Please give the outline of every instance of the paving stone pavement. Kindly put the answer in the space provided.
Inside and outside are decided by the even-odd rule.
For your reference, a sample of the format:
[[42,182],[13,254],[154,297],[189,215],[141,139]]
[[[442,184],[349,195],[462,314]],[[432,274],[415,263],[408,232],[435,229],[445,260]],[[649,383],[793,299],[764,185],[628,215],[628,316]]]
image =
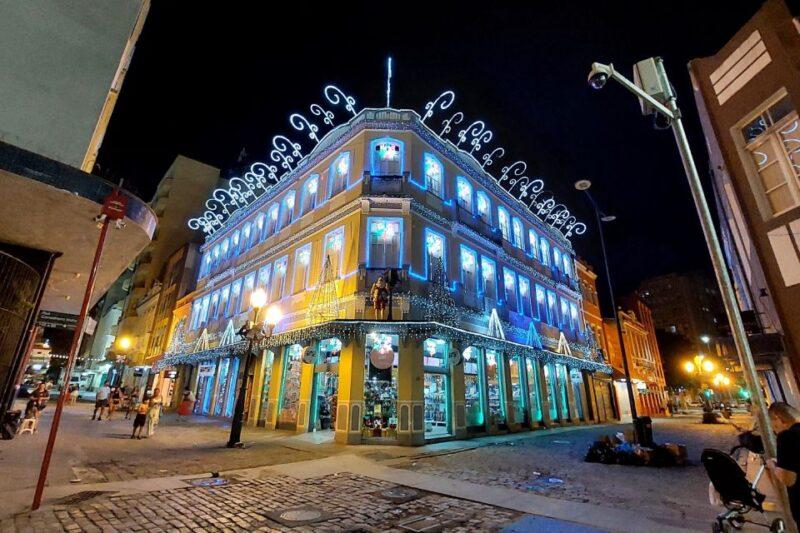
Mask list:
[[[214,487],[191,487],[136,494],[100,496],[76,505],[57,505],[30,513],[24,513],[0,522],[0,533],[37,532],[192,531],[265,531],[326,532],[349,531],[353,532],[402,531],[397,524],[414,516],[435,515],[444,527],[440,530],[454,532],[498,530],[520,517],[520,513],[436,494],[425,493],[416,500],[397,504],[382,498],[377,493],[397,486],[392,483],[352,474],[341,474],[303,480],[280,475],[265,476],[258,479],[232,479],[229,485]],[[269,517],[267,513],[295,507],[313,507],[331,515],[327,520],[294,527],[282,525]]]

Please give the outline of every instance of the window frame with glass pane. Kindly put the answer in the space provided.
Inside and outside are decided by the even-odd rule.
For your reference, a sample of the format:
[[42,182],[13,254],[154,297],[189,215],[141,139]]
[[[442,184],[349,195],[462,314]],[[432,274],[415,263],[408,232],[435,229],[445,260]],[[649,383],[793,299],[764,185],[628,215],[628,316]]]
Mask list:
[[[479,290],[479,278],[478,255],[476,251],[461,243],[460,248],[460,277],[463,289],[467,292],[477,294]],[[465,275],[471,264],[472,271],[471,275],[473,279],[469,280],[469,275]]]
[[530,280],[526,277],[519,274],[517,275],[518,281],[518,287],[520,303],[519,313],[525,316],[533,317],[532,297]]
[[474,194],[474,190],[471,184],[467,178],[463,176],[457,176],[456,183],[456,194],[458,206],[471,214],[473,213],[474,203],[473,198]]
[[402,176],[404,167],[404,142],[390,137],[384,137],[370,142],[371,150],[371,175],[376,177],[387,176]]
[[447,258],[446,256],[447,248],[445,235],[426,227],[424,233],[425,239],[424,243],[425,247],[425,256],[424,254],[426,278],[430,280],[433,274],[434,260],[439,258],[442,262],[443,271],[447,273]]
[[[403,219],[399,217],[368,217],[367,230],[367,268],[402,268],[403,250]],[[381,246],[383,247],[380,254],[376,254]],[[387,248],[392,248],[391,253],[387,253]],[[398,262],[393,261],[395,254]],[[383,224],[383,228],[375,225]],[[388,229],[392,231],[387,236]],[[375,261],[379,257],[381,261]]]
[[329,187],[328,198],[331,198],[347,189],[349,181],[351,167],[350,152],[348,151],[340,154],[335,158],[329,169],[329,176],[328,183]]
[[539,243],[538,245],[539,238],[537,232],[532,229],[528,229],[528,236],[530,253],[529,255],[534,259],[538,260],[539,256]]
[[[481,290],[484,296],[493,300],[496,300],[498,296],[497,275],[497,267],[495,261],[485,256],[481,256],[481,273],[480,277],[481,281]],[[487,264],[491,266],[492,291],[491,295],[487,294],[486,283],[487,278],[486,271],[486,266]]]
[[292,288],[292,294],[296,294],[307,290],[310,277],[312,254],[312,249],[311,242],[300,247],[295,250],[293,271]]
[[268,302],[271,296],[271,292],[272,264],[270,263],[260,267],[258,271],[256,287],[264,290],[267,296]]
[[[466,424],[467,428],[483,430],[485,427],[486,419],[484,406],[486,397],[485,388],[485,374],[483,368],[483,360],[480,348],[469,346],[463,350],[462,356],[464,368],[465,392],[465,400]],[[477,394],[472,394],[473,388],[477,390]]]
[[503,267],[503,275],[504,295],[507,308],[511,311],[518,312],[518,298],[517,279],[516,272],[507,267]]
[[512,217],[512,244],[517,248],[524,251],[525,247],[524,234],[524,226],[521,220],[517,217]]
[[228,318],[236,315],[240,306],[240,302],[242,291],[242,284],[243,280],[241,278],[232,282],[230,286],[230,296],[225,317]]
[[230,299],[231,285],[229,284],[220,289],[219,303],[217,309],[216,315],[213,318],[215,319],[220,318],[224,318],[228,315],[226,315]]
[[[288,267],[288,256],[285,255],[274,262],[273,272],[272,287],[270,301],[277,301],[281,299],[285,291],[286,275]],[[280,283],[276,284],[275,282],[280,273]]]
[[275,234],[277,230],[278,226],[278,221],[280,213],[280,207],[278,203],[274,203],[267,209],[267,221],[266,219],[264,238],[266,238]]
[[497,212],[498,227],[505,241],[511,242],[511,218],[508,210],[502,205],[498,205]]
[[493,221],[492,212],[492,203],[487,193],[483,191],[477,191],[476,196],[476,210],[479,218],[487,225],[491,226]]
[[423,158],[423,167],[424,185],[426,189],[434,195],[440,198],[444,198],[444,189],[445,175],[444,166],[437,157],[430,153],[424,153]]
[[333,255],[331,263],[333,271],[333,278],[337,279],[342,276],[342,272],[344,256],[344,225],[334,230],[327,233],[323,242],[323,248],[324,254],[322,264],[322,268],[324,268],[326,258]]
[[240,312],[248,311],[251,309],[250,298],[255,288],[256,271],[253,271],[245,276],[242,287],[242,295],[240,307]]
[[281,205],[277,230],[281,230],[291,224],[294,218],[294,211],[296,196],[295,191],[289,191],[284,196],[280,204]]
[[549,311],[547,299],[547,290],[542,286],[536,283],[535,288],[535,302],[537,314],[536,318],[541,322],[549,324],[550,322],[548,316]]
[[316,208],[319,188],[319,174],[312,174],[305,182],[303,186],[303,191],[301,205],[301,211],[300,216],[303,216]]

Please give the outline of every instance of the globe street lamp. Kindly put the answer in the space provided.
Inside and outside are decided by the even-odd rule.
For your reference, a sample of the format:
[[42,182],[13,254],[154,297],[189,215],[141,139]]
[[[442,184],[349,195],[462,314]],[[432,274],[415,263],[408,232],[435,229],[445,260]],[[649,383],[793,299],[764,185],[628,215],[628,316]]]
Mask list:
[[574,185],[576,189],[585,193],[593,208],[595,215],[599,234],[609,293],[612,308],[615,314],[615,322],[620,341],[620,347],[626,381],[626,386],[629,398],[629,403],[635,432],[638,441],[639,434],[637,422],[638,416],[630,372],[621,323],[616,306],[612,281],[605,243],[603,228],[603,223],[615,220],[615,216],[603,214],[589,191],[591,184],[590,180],[584,179],[576,182]]
[[250,304],[254,311],[254,319],[244,324],[237,334],[248,340],[242,380],[240,384],[231,425],[231,429],[227,447],[231,448],[244,446],[241,442],[241,435],[248,384],[248,377],[253,358],[253,345],[271,336],[275,325],[280,321],[282,314],[278,306],[272,306],[267,309],[264,323],[259,323],[259,315],[262,308],[266,305],[267,295],[264,289],[258,288],[250,295]]

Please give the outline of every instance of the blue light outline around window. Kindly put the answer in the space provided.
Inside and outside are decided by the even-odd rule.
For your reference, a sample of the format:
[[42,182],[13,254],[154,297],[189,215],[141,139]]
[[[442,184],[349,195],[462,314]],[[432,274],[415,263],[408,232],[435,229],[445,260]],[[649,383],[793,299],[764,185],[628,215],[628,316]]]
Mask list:
[[514,270],[508,267],[504,266],[503,269],[504,295],[504,300],[508,301],[508,296],[507,291],[508,289],[506,285],[506,275],[509,274],[513,280],[514,290],[515,308],[515,312],[519,311],[518,307],[519,303],[519,296],[517,274]]
[[370,141],[370,171],[372,176],[379,176],[384,175],[376,172],[376,155],[375,146],[381,143],[388,142],[397,143],[400,147],[400,175],[404,174],[405,164],[405,143],[398,139],[387,136],[386,136]]
[[[541,322],[549,324],[548,315],[547,292],[543,286],[538,284],[534,284],[534,297],[533,301],[536,307],[536,316],[532,318],[534,318]],[[543,314],[539,311],[538,294],[540,291],[544,296],[543,308],[545,317],[540,316]]]
[[431,190],[426,169],[426,163],[430,158],[439,165],[441,176],[441,191],[433,191],[435,194],[443,198],[445,193],[444,189],[446,177],[445,174],[445,168],[441,160],[432,153],[428,152],[424,152],[423,157],[422,174],[423,172],[425,190]]
[[[366,260],[367,268],[402,268],[404,252],[404,221],[402,217],[367,217],[367,227],[366,236],[367,240],[366,253]],[[386,265],[378,267],[372,267],[370,257],[370,247],[371,225],[374,220],[399,221],[400,235],[398,261],[398,265],[394,267]]]
[[[539,254],[539,237],[537,232],[532,229],[528,229],[528,243],[531,251],[528,255],[532,258],[538,260]],[[533,239],[530,238],[533,237]]]
[[[511,223],[511,227],[512,241],[514,246],[523,251],[525,250],[525,236],[524,225],[519,217],[513,215]],[[517,226],[519,229],[519,244],[517,241],[517,237],[516,230]]]
[[[487,224],[491,225],[493,224],[492,207],[492,203],[487,193],[483,191],[478,191],[475,193],[476,203],[476,212],[479,218]],[[480,202],[479,198],[483,198],[486,202],[487,208],[485,213],[489,220],[485,220],[480,211],[478,205]]]
[[[264,239],[275,234],[277,229],[280,217],[280,208],[279,203],[273,202],[266,211],[266,216],[263,240]],[[278,213],[274,220],[274,226],[272,223],[272,218],[271,214],[274,210]],[[268,232],[267,230],[271,225],[271,231]]]
[[525,316],[529,316],[533,315],[533,310],[530,306],[530,315],[526,315],[524,311],[523,298],[521,289],[523,280],[527,285],[528,299],[531,304],[533,303],[531,296],[531,282],[529,278],[520,274],[517,274],[518,290],[519,310],[520,314]]
[[[316,209],[319,192],[319,174],[314,173],[310,175],[305,181],[302,188],[301,201],[301,208],[300,217]],[[314,204],[306,211],[306,199],[308,192],[308,186],[313,180],[317,180],[317,189],[314,195]]]
[[[558,301],[557,295],[554,291],[548,290],[546,292],[546,302],[548,313],[548,324],[552,326],[558,327],[559,318],[559,314]],[[550,303],[550,295],[554,296],[553,297],[554,307],[551,314]],[[555,313],[555,317],[551,316]]]
[[475,192],[474,188],[469,180],[465,176],[459,175],[456,178],[456,192],[455,196],[457,201],[459,205],[463,207],[461,201],[462,199],[460,194],[459,187],[462,184],[466,185],[470,192],[470,200],[469,211],[472,215],[476,211],[475,204]]
[[272,282],[274,282],[276,273],[278,269],[278,265],[283,264],[284,266],[280,290],[278,297],[273,301],[278,301],[283,299],[285,290],[286,281],[286,277],[288,273],[288,254],[286,254],[281,257],[275,260],[273,264]]
[[342,248],[339,252],[339,264],[337,270],[337,279],[342,276],[343,264],[344,256],[345,228],[344,224],[326,233],[323,239],[323,244],[321,268],[323,270],[325,263],[325,259],[327,256],[327,245],[329,238],[337,234],[341,234],[341,244]]
[[477,251],[464,244],[460,244],[459,248],[460,252],[459,260],[460,260],[459,268],[460,274],[460,278],[462,287],[465,287],[464,277],[463,258],[465,252],[473,256],[475,268],[475,285],[474,289],[476,293],[480,290],[479,284],[479,274],[480,268]]
[[492,264],[494,275],[493,273],[494,283],[494,294],[491,298],[495,300],[499,299],[498,298],[497,291],[497,268],[496,261],[492,259],[485,256],[481,255],[480,260],[480,275],[481,291],[484,296],[486,296],[486,292],[484,270],[484,262]]
[[[497,210],[497,226],[505,240],[510,242],[511,224],[511,216],[508,210],[502,205],[498,205]],[[507,232],[503,234],[503,228],[501,212],[505,214],[505,219],[508,221]]]
[[[328,199],[348,189],[351,172],[352,164],[350,153],[350,150],[342,152],[334,159],[329,168],[327,197]],[[343,189],[334,193],[332,185],[335,174],[335,168],[342,158],[346,158],[348,162],[347,173],[344,179],[344,184]]]
[[409,275],[418,279],[426,281],[429,281],[428,260],[428,235],[432,234],[442,239],[442,255],[443,269],[446,274],[447,270],[447,241],[445,235],[428,227],[425,227],[423,235],[423,254],[424,276],[414,272],[410,265],[409,268]]
[[307,243],[295,249],[293,261],[293,270],[292,281],[291,294],[295,294],[295,284],[298,265],[298,257],[300,253],[307,249],[309,253],[309,260],[306,271],[305,280],[305,290],[308,289],[311,269],[312,253],[312,243]]

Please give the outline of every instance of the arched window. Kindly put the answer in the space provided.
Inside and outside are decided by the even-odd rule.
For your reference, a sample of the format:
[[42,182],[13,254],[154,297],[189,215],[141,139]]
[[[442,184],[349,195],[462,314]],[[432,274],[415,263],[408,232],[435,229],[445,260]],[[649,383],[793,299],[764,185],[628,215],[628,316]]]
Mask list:
[[335,159],[329,170],[329,192],[328,197],[331,197],[343,191],[346,187],[349,179],[350,167],[350,152],[344,152]]
[[547,266],[550,264],[550,260],[549,256],[550,252],[550,246],[548,241],[544,238],[540,238],[539,242],[540,248],[540,260],[543,265]]
[[552,266],[554,270],[560,271],[563,267],[561,253],[560,249],[556,247],[553,247],[553,258],[554,260]]
[[484,223],[491,225],[492,223],[492,216],[491,203],[487,194],[482,191],[479,191],[476,196],[477,202],[477,209],[478,215]]
[[235,257],[239,253],[240,237],[240,233],[238,229],[231,234],[230,255],[231,257]]
[[538,237],[536,233],[533,229],[529,229],[528,234],[530,251],[532,258],[538,258],[538,252],[539,248],[538,243]]
[[242,253],[248,249],[250,240],[251,228],[251,224],[249,223],[245,223],[241,231],[241,236],[238,251],[238,253]]
[[425,233],[426,268],[429,280],[434,273],[434,268],[437,261],[441,261],[443,270],[446,272],[447,267],[445,253],[445,240],[444,236],[436,232],[426,228]]
[[318,179],[318,175],[314,174],[306,181],[303,187],[302,194],[301,216],[316,208],[318,187],[319,180]]
[[519,249],[524,250],[524,232],[523,225],[520,219],[515,216],[512,221],[512,227],[513,245]]
[[294,191],[291,191],[285,195],[282,201],[281,206],[280,221],[279,219],[278,229],[282,229],[292,221],[295,202],[295,195]]
[[498,226],[502,234],[503,239],[509,242],[511,238],[510,217],[508,211],[502,206],[498,206]]
[[459,206],[471,213],[473,210],[473,188],[469,181],[464,176],[457,176],[457,200]]
[[251,236],[251,246],[255,245],[258,242],[264,238],[265,216],[263,212],[258,214],[255,220],[255,226]]
[[400,176],[403,172],[403,143],[398,140],[390,138],[382,138],[371,141],[371,175],[376,176]]
[[274,204],[270,206],[267,212],[267,216],[265,233],[265,237],[270,236],[276,231],[278,221],[279,213],[279,208],[278,204]]
[[444,173],[443,165],[434,155],[427,153],[424,155],[423,168],[425,179],[425,185],[431,192],[440,197],[443,197]]

